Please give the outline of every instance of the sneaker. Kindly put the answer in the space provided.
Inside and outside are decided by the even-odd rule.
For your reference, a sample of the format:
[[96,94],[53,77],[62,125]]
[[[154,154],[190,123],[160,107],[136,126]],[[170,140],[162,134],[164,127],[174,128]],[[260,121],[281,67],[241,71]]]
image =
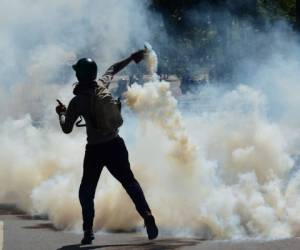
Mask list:
[[81,239],[81,244],[83,245],[87,245],[92,244],[92,242],[95,238],[93,232],[91,231],[85,231],[84,234],[84,236],[82,240]]
[[158,229],[155,223],[155,219],[154,219],[153,215],[148,215],[144,220],[146,229],[147,231],[149,241],[150,240],[151,240],[155,239],[158,235]]

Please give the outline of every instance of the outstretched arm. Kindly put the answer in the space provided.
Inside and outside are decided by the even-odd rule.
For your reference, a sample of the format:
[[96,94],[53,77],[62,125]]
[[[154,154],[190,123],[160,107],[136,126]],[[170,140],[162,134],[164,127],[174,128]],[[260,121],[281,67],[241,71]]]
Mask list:
[[140,50],[132,54],[127,58],[114,64],[108,68],[101,78],[98,80],[102,81],[105,86],[108,87],[110,83],[113,78],[113,76],[126,67],[132,60],[138,63],[143,59],[145,51],[144,50]]
[[112,75],[115,75],[116,74],[124,68],[132,61],[132,57],[130,55],[129,57],[123,60],[116,63],[109,67],[110,68],[106,71],[110,71]]

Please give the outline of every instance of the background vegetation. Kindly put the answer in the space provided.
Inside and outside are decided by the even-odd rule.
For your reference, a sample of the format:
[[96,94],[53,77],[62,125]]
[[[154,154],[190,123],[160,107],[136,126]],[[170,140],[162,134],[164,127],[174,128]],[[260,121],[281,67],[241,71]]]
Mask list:
[[219,79],[227,79],[231,77],[234,64],[238,62],[247,50],[255,50],[256,48],[251,47],[251,37],[248,33],[262,33],[266,32],[276,25],[286,23],[296,32],[300,29],[300,9],[299,11],[300,0],[216,0],[212,1],[204,0],[152,0],[149,7],[153,12],[158,13],[161,17],[161,32],[158,32],[155,38],[151,41],[158,53],[160,58],[160,63],[159,70],[164,73],[170,72],[175,73],[179,76],[186,74],[192,74],[195,70],[205,67],[210,69],[212,78]]

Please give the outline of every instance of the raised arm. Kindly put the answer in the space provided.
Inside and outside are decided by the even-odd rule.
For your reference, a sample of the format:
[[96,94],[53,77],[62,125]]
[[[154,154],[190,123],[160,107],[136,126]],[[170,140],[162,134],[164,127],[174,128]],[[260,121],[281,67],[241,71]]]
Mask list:
[[145,51],[144,50],[140,50],[132,54],[127,58],[123,60],[116,63],[109,67],[99,80],[102,81],[105,86],[108,87],[110,83],[113,78],[113,76],[119,72],[127,66],[132,60],[136,62],[134,63],[138,63],[143,59]]

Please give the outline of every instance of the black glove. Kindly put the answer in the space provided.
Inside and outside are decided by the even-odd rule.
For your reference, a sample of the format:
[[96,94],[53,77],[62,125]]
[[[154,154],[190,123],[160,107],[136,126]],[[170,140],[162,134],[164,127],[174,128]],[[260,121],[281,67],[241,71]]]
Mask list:
[[135,63],[139,63],[144,57],[145,53],[145,50],[139,50],[131,54],[131,59],[134,60]]
[[60,115],[66,112],[66,110],[67,110],[65,105],[57,99],[58,105],[57,107],[56,105],[56,112],[59,116]]

